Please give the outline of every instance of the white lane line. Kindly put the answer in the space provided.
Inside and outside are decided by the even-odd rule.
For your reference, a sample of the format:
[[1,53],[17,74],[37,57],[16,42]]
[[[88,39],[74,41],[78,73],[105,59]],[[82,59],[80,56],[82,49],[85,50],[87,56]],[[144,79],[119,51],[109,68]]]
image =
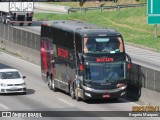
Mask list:
[[0,104],[0,108],[1,107],[5,109],[10,109],[8,107],[2,104]]
[[71,106],[75,106],[73,104],[63,99],[59,98],[57,99],[62,102]]

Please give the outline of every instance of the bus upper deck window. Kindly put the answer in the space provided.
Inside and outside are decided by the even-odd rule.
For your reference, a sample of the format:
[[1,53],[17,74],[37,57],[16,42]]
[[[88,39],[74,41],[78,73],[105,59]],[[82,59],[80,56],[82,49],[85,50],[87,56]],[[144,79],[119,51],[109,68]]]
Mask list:
[[114,54],[115,53],[123,52],[123,42],[121,37],[100,37],[96,38],[84,38],[84,53],[93,53],[97,52],[101,53],[102,52]]

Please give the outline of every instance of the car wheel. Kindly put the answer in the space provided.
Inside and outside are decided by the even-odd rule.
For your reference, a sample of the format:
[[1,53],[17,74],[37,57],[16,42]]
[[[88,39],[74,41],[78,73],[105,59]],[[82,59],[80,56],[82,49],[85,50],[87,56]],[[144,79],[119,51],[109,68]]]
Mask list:
[[26,92],[23,92],[20,94],[25,95],[26,95]]
[[70,95],[72,99],[75,99],[75,94],[74,89],[72,84],[70,84]]

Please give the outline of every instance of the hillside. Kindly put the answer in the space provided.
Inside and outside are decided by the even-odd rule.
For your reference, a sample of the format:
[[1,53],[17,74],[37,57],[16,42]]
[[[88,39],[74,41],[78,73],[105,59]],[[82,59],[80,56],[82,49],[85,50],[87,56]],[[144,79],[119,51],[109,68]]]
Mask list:
[[[80,20],[95,24],[111,28],[116,29],[120,32],[121,32],[125,41],[128,42],[144,46],[151,48],[154,48],[155,50],[160,52],[160,37],[156,38],[154,38],[154,26],[152,25],[148,25],[147,22],[147,9],[146,7],[142,7],[140,8],[132,8],[122,9],[119,11],[114,11],[116,10],[110,11],[106,11],[100,12],[99,10],[95,11],[89,11],[85,13],[83,12],[67,14],[64,15],[44,13],[43,14],[39,13],[35,14],[34,16],[36,19],[43,20],[52,20],[74,19]],[[160,35],[159,31],[158,30],[158,35]],[[158,28],[159,30],[159,25]]]

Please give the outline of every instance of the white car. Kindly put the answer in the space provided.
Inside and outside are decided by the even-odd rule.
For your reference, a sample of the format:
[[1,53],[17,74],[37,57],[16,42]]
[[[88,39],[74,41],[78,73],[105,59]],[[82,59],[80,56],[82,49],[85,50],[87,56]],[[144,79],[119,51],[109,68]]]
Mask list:
[[0,69],[0,93],[19,93],[26,94],[26,84],[24,80],[23,79],[27,77],[23,76],[23,78],[19,71],[13,68],[9,68],[7,69]]

